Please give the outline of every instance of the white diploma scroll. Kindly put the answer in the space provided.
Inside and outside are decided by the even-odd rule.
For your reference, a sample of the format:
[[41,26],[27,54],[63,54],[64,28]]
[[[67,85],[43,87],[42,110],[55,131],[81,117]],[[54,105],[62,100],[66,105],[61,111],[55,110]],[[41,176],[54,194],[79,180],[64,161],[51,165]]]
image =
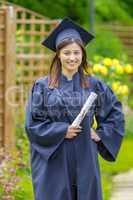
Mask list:
[[86,114],[87,114],[93,103],[96,99],[97,98],[97,94],[93,92],[91,92],[85,103],[82,108],[80,112],[75,119],[72,124],[72,126],[73,126],[76,127],[74,126],[78,127],[84,118]]

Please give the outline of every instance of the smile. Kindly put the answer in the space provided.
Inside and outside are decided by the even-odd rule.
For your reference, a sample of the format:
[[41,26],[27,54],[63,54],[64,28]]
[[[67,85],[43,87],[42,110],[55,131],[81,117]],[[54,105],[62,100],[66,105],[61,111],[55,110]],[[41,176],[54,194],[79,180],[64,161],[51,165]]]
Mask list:
[[66,64],[73,65],[77,63],[78,62],[74,62],[72,63],[68,63]]

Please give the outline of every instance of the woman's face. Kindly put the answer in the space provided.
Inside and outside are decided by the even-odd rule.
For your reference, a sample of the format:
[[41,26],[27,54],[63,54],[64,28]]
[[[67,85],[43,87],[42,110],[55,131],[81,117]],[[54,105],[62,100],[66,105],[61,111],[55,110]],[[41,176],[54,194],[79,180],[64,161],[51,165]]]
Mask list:
[[79,67],[82,61],[82,57],[83,55],[81,47],[76,43],[74,41],[74,43],[67,45],[60,50],[59,56],[62,66],[62,71],[65,71],[67,73],[73,73],[77,71],[78,71],[78,67]]

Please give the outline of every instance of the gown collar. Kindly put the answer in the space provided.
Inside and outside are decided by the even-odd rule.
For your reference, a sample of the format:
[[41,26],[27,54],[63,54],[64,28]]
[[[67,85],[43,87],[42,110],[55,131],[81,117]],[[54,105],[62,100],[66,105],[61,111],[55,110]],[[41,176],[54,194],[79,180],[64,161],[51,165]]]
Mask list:
[[71,80],[70,80],[63,74],[61,74],[60,79],[61,86],[63,84],[64,85],[65,84],[69,84],[70,82],[70,85],[73,85],[73,91],[79,91],[81,87],[80,82],[80,76],[79,72],[76,72],[73,76]]
[[67,76],[62,73],[61,74],[61,79],[65,81],[66,82],[70,82],[74,80],[76,76],[79,76],[79,72],[75,72],[73,76],[72,75],[72,79],[68,79]]

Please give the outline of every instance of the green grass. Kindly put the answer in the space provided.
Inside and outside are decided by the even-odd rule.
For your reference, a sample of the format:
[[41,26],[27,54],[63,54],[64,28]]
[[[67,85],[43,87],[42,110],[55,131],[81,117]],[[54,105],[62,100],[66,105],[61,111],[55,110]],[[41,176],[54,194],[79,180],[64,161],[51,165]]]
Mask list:
[[104,200],[108,200],[111,193],[112,183],[112,181],[113,175],[127,171],[133,168],[133,155],[132,151],[133,147],[133,139],[125,138],[125,140],[124,140],[120,151],[116,161],[114,162],[109,162],[105,161],[100,157],[99,157],[101,169],[102,181],[103,194]]
[[[104,160],[99,156],[101,171],[102,184],[103,194],[103,198],[104,200],[108,200],[111,193],[113,175],[126,171],[130,170],[133,166],[133,155],[132,151],[133,145],[133,139],[125,138],[121,147],[121,149],[117,158],[116,162],[108,162]],[[22,189],[17,195],[17,200],[21,200],[24,199],[24,197],[27,197],[27,199],[33,200],[33,193],[32,189],[31,178],[29,170],[23,169],[25,170],[19,170],[19,174],[22,179],[22,180],[20,183],[20,185]],[[22,197],[23,195],[23,198]]]
[[32,186],[31,177],[30,175],[23,175],[25,174],[21,175],[21,179],[22,179],[19,184],[20,189],[19,192],[15,192],[14,195],[16,199],[17,200],[29,200],[27,199],[32,200],[34,200],[33,195],[33,190]]
[[112,177],[108,174],[102,174],[101,180],[102,178],[101,182],[102,180],[102,186],[103,196],[103,200],[108,200],[109,196],[110,198],[112,183]]

